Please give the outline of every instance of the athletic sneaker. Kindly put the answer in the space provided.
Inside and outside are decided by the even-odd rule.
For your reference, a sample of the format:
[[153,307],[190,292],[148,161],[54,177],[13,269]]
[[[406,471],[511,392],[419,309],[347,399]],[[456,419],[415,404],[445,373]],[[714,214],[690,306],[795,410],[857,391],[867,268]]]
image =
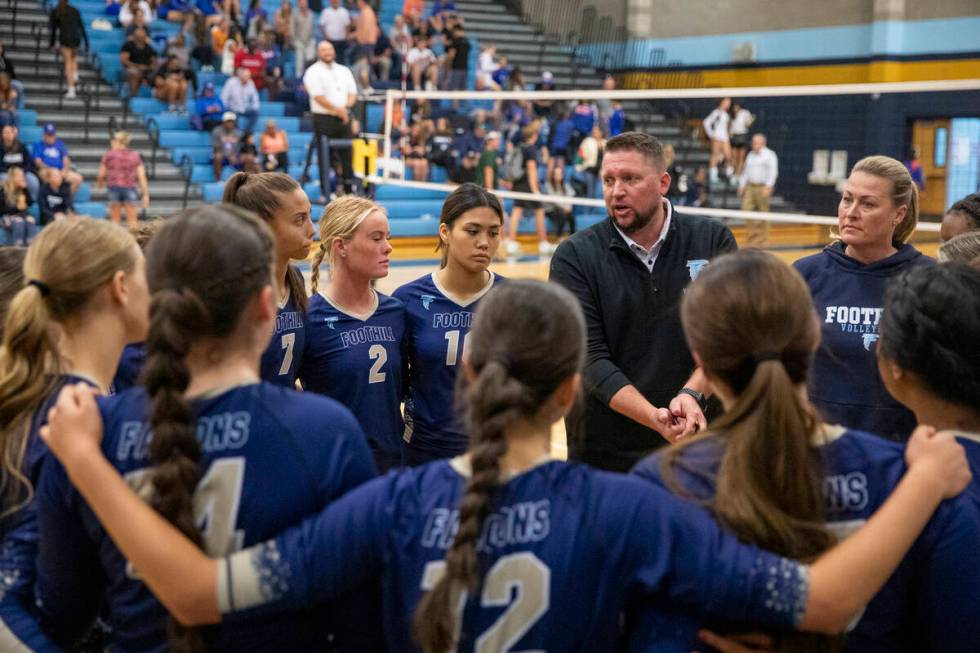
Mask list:
[[552,255],[558,246],[552,244],[546,241],[539,242],[538,250],[540,255]]
[[75,99],[76,97],[76,90],[74,86],[69,86],[64,96],[67,99]]
[[521,247],[519,243],[515,240],[507,240],[505,243],[505,247],[506,253],[510,256],[515,256],[521,253]]

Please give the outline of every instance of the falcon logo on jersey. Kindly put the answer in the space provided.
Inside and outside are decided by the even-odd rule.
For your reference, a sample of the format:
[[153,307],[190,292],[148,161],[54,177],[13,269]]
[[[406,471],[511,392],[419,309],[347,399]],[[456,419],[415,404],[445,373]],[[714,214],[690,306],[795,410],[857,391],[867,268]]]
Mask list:
[[863,343],[866,350],[870,351],[871,345],[879,339],[879,335],[870,333],[864,333],[863,336]]
[[335,323],[339,321],[339,317],[335,316],[331,316],[326,318],[325,317],[325,322],[330,330],[335,330]]
[[692,281],[696,280],[701,271],[709,261],[706,259],[697,259],[693,260],[688,260],[686,264]]
[[426,310],[429,310],[431,304],[436,298],[435,296],[431,295],[424,294],[420,296],[421,302],[423,306]]

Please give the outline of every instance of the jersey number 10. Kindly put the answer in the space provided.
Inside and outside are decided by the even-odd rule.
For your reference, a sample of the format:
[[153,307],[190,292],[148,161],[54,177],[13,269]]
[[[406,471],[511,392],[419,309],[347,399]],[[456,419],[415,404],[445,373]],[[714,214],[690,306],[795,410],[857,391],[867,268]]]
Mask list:
[[[457,364],[459,357],[462,353],[460,350],[460,330],[454,330],[445,332],[445,339],[448,341],[446,357],[446,366],[454,366]],[[470,333],[467,332],[463,337],[463,348],[465,351],[466,342]]]

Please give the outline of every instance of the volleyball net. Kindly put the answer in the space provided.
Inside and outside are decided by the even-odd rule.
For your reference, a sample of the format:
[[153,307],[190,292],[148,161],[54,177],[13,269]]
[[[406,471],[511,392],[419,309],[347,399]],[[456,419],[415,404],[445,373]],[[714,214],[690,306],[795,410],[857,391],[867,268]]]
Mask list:
[[[837,222],[836,210],[843,184],[854,162],[871,154],[886,154],[907,163],[923,186],[918,238],[937,239],[938,219],[951,203],[980,187],[980,79],[738,88],[521,91],[387,91],[384,100],[377,167],[365,174],[383,204],[401,205],[418,199],[439,200],[463,181],[483,179],[480,163],[490,131],[502,137],[495,159],[502,182],[494,192],[509,206],[515,201],[533,201],[550,208],[572,206],[580,228],[606,217],[595,152],[591,125],[601,125],[607,136],[611,120],[613,129],[633,129],[656,136],[669,149],[670,195],[677,211],[717,217],[737,228],[765,227],[787,225],[797,228],[807,224],[822,239]],[[739,175],[754,134],[762,134],[778,159],[778,176],[771,194],[758,188],[760,179]],[[512,147],[518,149],[530,123],[537,125],[538,193],[516,190],[514,155],[507,156]],[[704,122],[727,96],[738,106],[728,112],[728,127]],[[711,129],[729,132],[729,145],[712,145]]]

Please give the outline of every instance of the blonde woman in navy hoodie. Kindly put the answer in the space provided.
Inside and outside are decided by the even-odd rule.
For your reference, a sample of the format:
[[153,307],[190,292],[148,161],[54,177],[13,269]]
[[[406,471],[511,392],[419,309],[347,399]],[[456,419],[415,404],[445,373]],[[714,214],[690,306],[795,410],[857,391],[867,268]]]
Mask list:
[[881,380],[876,363],[876,344],[886,288],[893,277],[911,267],[935,262],[908,244],[917,224],[919,203],[917,188],[902,163],[887,156],[871,156],[858,161],[853,168],[844,188],[838,210],[839,228],[837,239],[818,254],[801,259],[795,265],[808,284],[822,328],[822,343],[815,355],[809,385],[809,396],[826,421],[900,440],[906,440],[916,425],[914,415],[890,396]]

